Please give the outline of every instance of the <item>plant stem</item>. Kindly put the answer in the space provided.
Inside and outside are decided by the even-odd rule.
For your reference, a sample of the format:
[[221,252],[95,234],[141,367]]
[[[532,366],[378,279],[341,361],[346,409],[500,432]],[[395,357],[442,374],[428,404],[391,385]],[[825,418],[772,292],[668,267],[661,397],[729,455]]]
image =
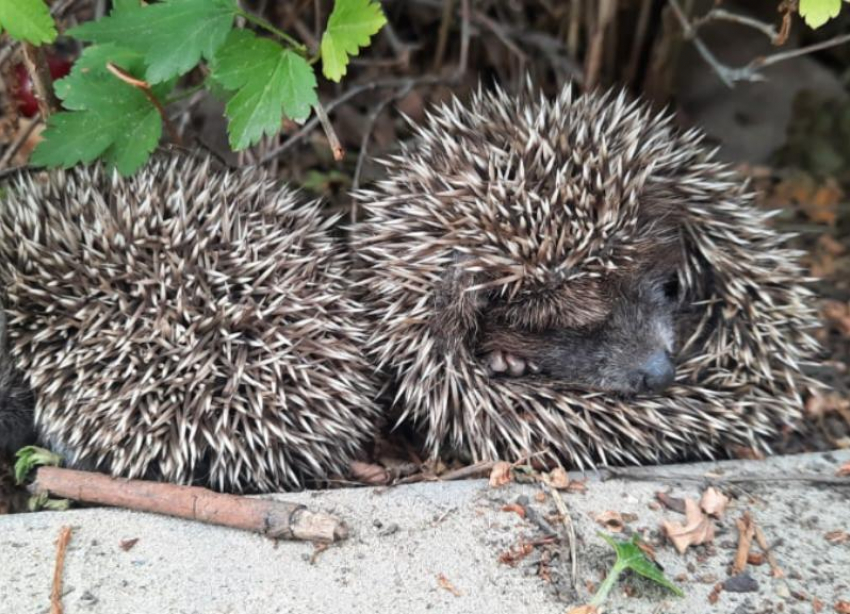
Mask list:
[[306,47],[291,36],[274,26],[265,19],[239,8],[237,14],[252,23],[274,34],[300,53],[306,53]]
[[189,97],[201,90],[206,86],[206,79],[200,83],[187,89],[184,91],[164,101],[164,105],[167,106],[171,104],[179,101]]
[[594,596],[590,602],[590,605],[598,607],[604,602],[610,592],[616,584],[620,574],[626,567],[618,560],[607,575]]

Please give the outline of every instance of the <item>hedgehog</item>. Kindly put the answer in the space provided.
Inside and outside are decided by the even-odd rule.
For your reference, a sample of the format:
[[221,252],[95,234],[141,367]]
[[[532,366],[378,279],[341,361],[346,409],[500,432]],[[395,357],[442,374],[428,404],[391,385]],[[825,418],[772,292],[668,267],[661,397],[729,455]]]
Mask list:
[[12,454],[25,445],[32,442],[34,437],[33,420],[33,401],[31,392],[23,380],[22,374],[15,370],[6,349],[6,317],[0,308],[0,456]]
[[0,214],[0,281],[9,322],[10,352],[35,396],[35,424],[40,440],[64,455],[69,465],[122,476],[201,484],[225,491],[266,491],[298,488],[343,472],[374,434],[378,413],[372,368],[360,350],[366,341],[361,308],[346,283],[346,255],[334,231],[335,216],[323,214],[320,202],[303,203],[295,192],[270,180],[261,170],[219,171],[207,157],[159,153],[144,169],[127,179],[99,165],[78,169],[19,173],[6,187]]
[[513,97],[500,88],[475,93],[467,106],[455,98],[432,109],[401,152],[381,160],[383,179],[355,193],[362,219],[352,228],[352,250],[358,258],[356,275],[371,327],[366,350],[389,383],[395,422],[418,429],[432,458],[448,452],[471,461],[528,459],[580,469],[611,465],[656,463],[729,454],[747,448],[769,452],[771,439],[801,418],[802,397],[817,384],[806,371],[818,349],[810,331],[816,324],[809,282],[786,236],[769,227],[770,212],[756,208],[750,187],[706,147],[698,129],[678,130],[671,116],[614,91],[578,94],[568,85],[553,100],[529,90]]

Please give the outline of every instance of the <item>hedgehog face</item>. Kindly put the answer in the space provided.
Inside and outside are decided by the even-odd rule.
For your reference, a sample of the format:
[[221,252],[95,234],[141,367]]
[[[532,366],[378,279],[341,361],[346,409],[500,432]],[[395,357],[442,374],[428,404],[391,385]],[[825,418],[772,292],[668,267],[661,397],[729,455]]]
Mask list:
[[[526,377],[541,376],[564,383],[571,387],[624,394],[661,391],[674,381],[675,370],[672,359],[675,343],[675,314],[678,301],[678,282],[674,274],[663,278],[642,278],[632,284],[623,280],[603,285],[595,296],[582,295],[583,305],[567,299],[561,301],[561,307],[566,313],[554,320],[553,324],[537,328],[512,325],[505,317],[505,309],[496,307],[485,316],[479,356],[493,376]],[[582,314],[583,318],[570,326],[576,314]],[[515,306],[511,309],[516,313],[522,310],[523,306]],[[533,309],[536,305],[530,304],[525,309]]]

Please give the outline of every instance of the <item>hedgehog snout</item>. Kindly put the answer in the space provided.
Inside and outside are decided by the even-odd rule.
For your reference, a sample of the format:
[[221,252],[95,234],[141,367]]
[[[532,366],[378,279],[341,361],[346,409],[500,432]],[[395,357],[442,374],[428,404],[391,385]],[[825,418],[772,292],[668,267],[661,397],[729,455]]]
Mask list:
[[675,367],[669,353],[663,350],[659,350],[651,354],[648,358],[638,369],[633,377],[634,381],[638,381],[643,392],[652,392],[656,393],[661,392],[674,382],[675,376]]

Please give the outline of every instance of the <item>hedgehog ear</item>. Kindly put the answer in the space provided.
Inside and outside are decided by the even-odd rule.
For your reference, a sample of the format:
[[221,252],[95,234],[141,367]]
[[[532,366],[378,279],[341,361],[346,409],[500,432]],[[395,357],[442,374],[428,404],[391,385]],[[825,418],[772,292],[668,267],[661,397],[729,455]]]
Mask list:
[[466,342],[477,333],[479,315],[486,302],[485,291],[476,287],[477,274],[469,269],[470,257],[456,252],[453,263],[448,267],[437,289],[434,304],[435,310],[432,325],[434,335],[443,347],[444,351],[452,351]]

